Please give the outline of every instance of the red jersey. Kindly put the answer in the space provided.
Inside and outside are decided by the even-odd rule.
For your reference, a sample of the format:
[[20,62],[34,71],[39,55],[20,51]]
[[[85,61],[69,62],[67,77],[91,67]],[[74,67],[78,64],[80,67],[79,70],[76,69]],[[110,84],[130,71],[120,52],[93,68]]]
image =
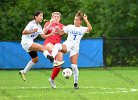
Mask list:
[[[62,42],[61,41],[61,36],[63,36],[56,33],[54,35],[46,38],[44,42],[44,46],[45,45],[50,42],[50,43],[54,44]],[[46,34],[50,34],[52,30],[53,27],[54,29],[57,25],[60,29],[64,29],[63,28],[64,25],[60,23],[56,24],[57,23],[52,23],[51,27],[50,28],[47,32]],[[46,22],[44,26],[45,29],[49,24],[51,22]]]

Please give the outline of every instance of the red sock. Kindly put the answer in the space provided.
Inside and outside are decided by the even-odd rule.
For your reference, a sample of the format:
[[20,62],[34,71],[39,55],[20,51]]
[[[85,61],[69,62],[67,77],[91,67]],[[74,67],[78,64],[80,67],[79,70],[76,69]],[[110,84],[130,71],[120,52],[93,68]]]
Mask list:
[[57,76],[60,71],[61,67],[54,67],[52,72],[51,79],[54,80],[56,78],[54,77],[58,77]]

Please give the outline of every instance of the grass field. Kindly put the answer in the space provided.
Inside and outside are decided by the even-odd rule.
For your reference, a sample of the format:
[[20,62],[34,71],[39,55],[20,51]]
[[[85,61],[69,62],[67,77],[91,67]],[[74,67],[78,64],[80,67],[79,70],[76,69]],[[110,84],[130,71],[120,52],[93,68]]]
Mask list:
[[80,71],[79,84],[80,89],[78,90],[74,90],[73,87],[73,76],[69,79],[64,79],[61,75],[61,71],[58,77],[55,81],[57,86],[57,89],[52,89],[48,81],[51,71],[50,69],[45,69],[31,70],[27,75],[27,81],[24,82],[18,74],[18,70],[0,70],[0,100],[138,100],[138,67],[126,67],[120,68],[122,67],[119,67],[115,68],[109,68],[105,69],[101,68],[81,69],[78,71]]

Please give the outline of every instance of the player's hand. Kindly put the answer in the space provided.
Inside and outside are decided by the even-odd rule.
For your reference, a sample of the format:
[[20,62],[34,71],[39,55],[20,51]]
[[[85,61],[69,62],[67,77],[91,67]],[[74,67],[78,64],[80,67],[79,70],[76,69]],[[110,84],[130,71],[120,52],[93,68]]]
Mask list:
[[51,23],[53,23],[57,25],[58,24],[56,20],[55,19],[51,19],[50,22]]
[[34,33],[38,31],[38,28],[35,28],[32,30],[33,32]]
[[55,34],[55,29],[53,28],[50,34],[51,36]]
[[50,22],[51,23],[54,21],[51,19]]
[[53,30],[51,32],[55,33],[56,29],[54,28],[50,29]]
[[51,32],[50,35],[52,36],[56,33],[53,32]]
[[56,26],[55,29],[56,30],[55,33],[58,34],[62,31],[59,26]]
[[55,30],[59,31],[57,30],[60,30],[59,26],[57,26],[56,25]]
[[43,28],[43,33],[46,34],[46,28]]
[[50,23],[54,23],[55,21],[56,20],[52,19],[51,18]]
[[84,20],[87,20],[87,16],[84,12],[84,17],[83,15]]

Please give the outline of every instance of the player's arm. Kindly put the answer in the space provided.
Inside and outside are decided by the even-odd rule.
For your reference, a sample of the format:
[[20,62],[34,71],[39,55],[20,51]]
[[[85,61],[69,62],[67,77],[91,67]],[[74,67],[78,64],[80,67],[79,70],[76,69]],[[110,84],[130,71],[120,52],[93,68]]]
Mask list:
[[90,23],[87,18],[87,15],[85,13],[83,17],[86,23],[88,28],[87,31],[88,32],[90,32],[92,29],[92,27]]
[[48,21],[44,26],[43,31],[44,29],[44,34],[46,34],[50,28],[53,22],[51,19],[49,23]]
[[57,31],[59,35],[63,35],[64,33],[63,29],[60,29],[57,25],[55,28]]
[[48,35],[43,34],[40,34],[43,39],[47,38],[48,37],[52,36],[52,34],[46,34]]
[[[40,34],[43,39],[44,39],[53,35],[54,35],[54,32],[49,33],[51,34]],[[43,31],[44,31],[44,30],[43,29]]]
[[24,29],[22,33],[24,35],[34,33],[38,31],[38,28],[34,28],[36,29],[28,30]]
[[29,22],[23,31],[22,34],[23,35],[34,33],[38,31],[38,28],[36,28],[32,29],[33,25],[34,26],[32,22]]

